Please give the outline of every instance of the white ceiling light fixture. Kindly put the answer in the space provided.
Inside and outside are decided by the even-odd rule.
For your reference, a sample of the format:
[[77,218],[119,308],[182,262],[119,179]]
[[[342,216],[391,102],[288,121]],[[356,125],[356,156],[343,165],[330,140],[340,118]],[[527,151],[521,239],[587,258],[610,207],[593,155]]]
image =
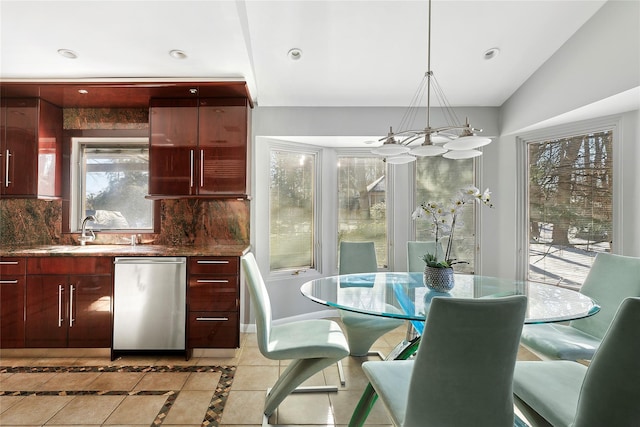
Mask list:
[[60,55],[66,58],[70,59],[74,59],[78,58],[78,54],[74,51],[69,49],[58,49],[57,52]]
[[298,48],[293,48],[289,50],[287,54],[290,59],[296,61],[302,58],[302,50]]
[[183,51],[178,49],[174,49],[169,51],[169,55],[173,58],[176,59],[185,59],[189,56]]
[[[464,159],[476,157],[483,154],[476,149],[492,142],[490,138],[482,137],[475,135],[483,129],[472,128],[467,118],[463,125],[449,104],[431,69],[431,0],[428,1],[428,25],[427,70],[400,124],[400,131],[394,133],[391,127],[387,136],[379,140],[383,145],[373,149],[372,153],[385,157],[386,163],[397,164],[402,164],[415,161],[416,157],[433,156],[441,156],[451,159]],[[432,89],[442,109],[447,125],[440,127],[431,127],[430,119],[431,97]],[[427,100],[426,109],[426,128],[418,130],[408,130],[412,120],[416,116],[419,102],[422,98],[425,91]],[[496,47],[485,53],[485,57],[489,56],[494,57],[499,51]],[[411,147],[411,143],[423,140],[419,146]],[[400,156],[399,160],[394,160],[394,156]]]

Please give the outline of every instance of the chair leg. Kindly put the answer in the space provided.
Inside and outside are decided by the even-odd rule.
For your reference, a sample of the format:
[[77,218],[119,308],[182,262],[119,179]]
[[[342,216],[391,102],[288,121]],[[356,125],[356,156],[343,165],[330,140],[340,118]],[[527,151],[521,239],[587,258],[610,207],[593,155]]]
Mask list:
[[341,386],[345,386],[346,385],[346,381],[343,368],[342,361],[340,360],[336,362],[337,367]]
[[[268,394],[266,400],[263,412],[267,417],[271,415],[283,400],[301,384],[314,374],[338,361],[334,359],[318,358],[320,359],[303,359],[293,360],[278,379]],[[313,391],[319,391],[315,386]],[[324,389],[320,391],[328,391]]]
[[[306,386],[304,387],[299,387],[293,390],[294,391],[290,394],[299,393],[327,392],[338,392],[338,386]],[[269,417],[272,415],[267,415],[263,413],[262,427],[287,427],[283,425],[269,424]],[[268,396],[272,388],[267,388],[267,396]]]

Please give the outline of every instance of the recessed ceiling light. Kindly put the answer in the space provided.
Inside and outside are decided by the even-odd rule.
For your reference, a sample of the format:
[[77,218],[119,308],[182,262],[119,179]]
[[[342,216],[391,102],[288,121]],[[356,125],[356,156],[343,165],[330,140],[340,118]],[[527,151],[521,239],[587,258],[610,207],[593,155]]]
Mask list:
[[184,51],[175,49],[169,52],[169,55],[175,59],[185,59],[187,58],[187,54]]
[[57,53],[64,57],[70,59],[76,59],[78,56],[78,54],[72,50],[68,49],[58,49]]
[[498,48],[490,48],[492,49],[488,49],[484,54],[484,58],[485,60],[489,60],[494,58],[500,53],[500,49]]
[[298,48],[293,48],[288,51],[288,57],[292,60],[298,60],[301,58],[302,54],[302,50]]
[[84,89],[80,89],[77,91],[81,94],[88,94],[88,90]]

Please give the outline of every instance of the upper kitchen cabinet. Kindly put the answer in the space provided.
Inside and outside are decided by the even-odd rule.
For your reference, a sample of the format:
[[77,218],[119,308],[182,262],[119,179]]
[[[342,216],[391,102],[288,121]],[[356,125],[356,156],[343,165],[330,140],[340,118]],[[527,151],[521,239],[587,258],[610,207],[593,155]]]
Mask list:
[[1,186],[0,195],[5,197],[28,198],[57,198],[61,196],[62,136],[63,121],[61,108],[37,98],[3,98],[1,104],[0,156],[1,170]]
[[249,113],[248,101],[243,98],[201,98],[197,100],[185,99],[153,99],[150,104],[150,175],[149,188],[150,196],[158,198],[193,197],[215,197],[219,198],[246,197],[248,193],[248,176],[247,172],[248,156],[247,146]]

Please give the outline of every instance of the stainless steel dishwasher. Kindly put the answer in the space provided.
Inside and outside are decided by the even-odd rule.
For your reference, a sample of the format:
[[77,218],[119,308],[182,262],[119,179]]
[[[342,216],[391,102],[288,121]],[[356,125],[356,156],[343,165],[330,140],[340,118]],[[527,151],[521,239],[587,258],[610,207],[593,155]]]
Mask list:
[[150,351],[186,351],[185,327],[186,323],[186,257],[116,257],[114,273],[113,340],[112,359],[117,352]]

